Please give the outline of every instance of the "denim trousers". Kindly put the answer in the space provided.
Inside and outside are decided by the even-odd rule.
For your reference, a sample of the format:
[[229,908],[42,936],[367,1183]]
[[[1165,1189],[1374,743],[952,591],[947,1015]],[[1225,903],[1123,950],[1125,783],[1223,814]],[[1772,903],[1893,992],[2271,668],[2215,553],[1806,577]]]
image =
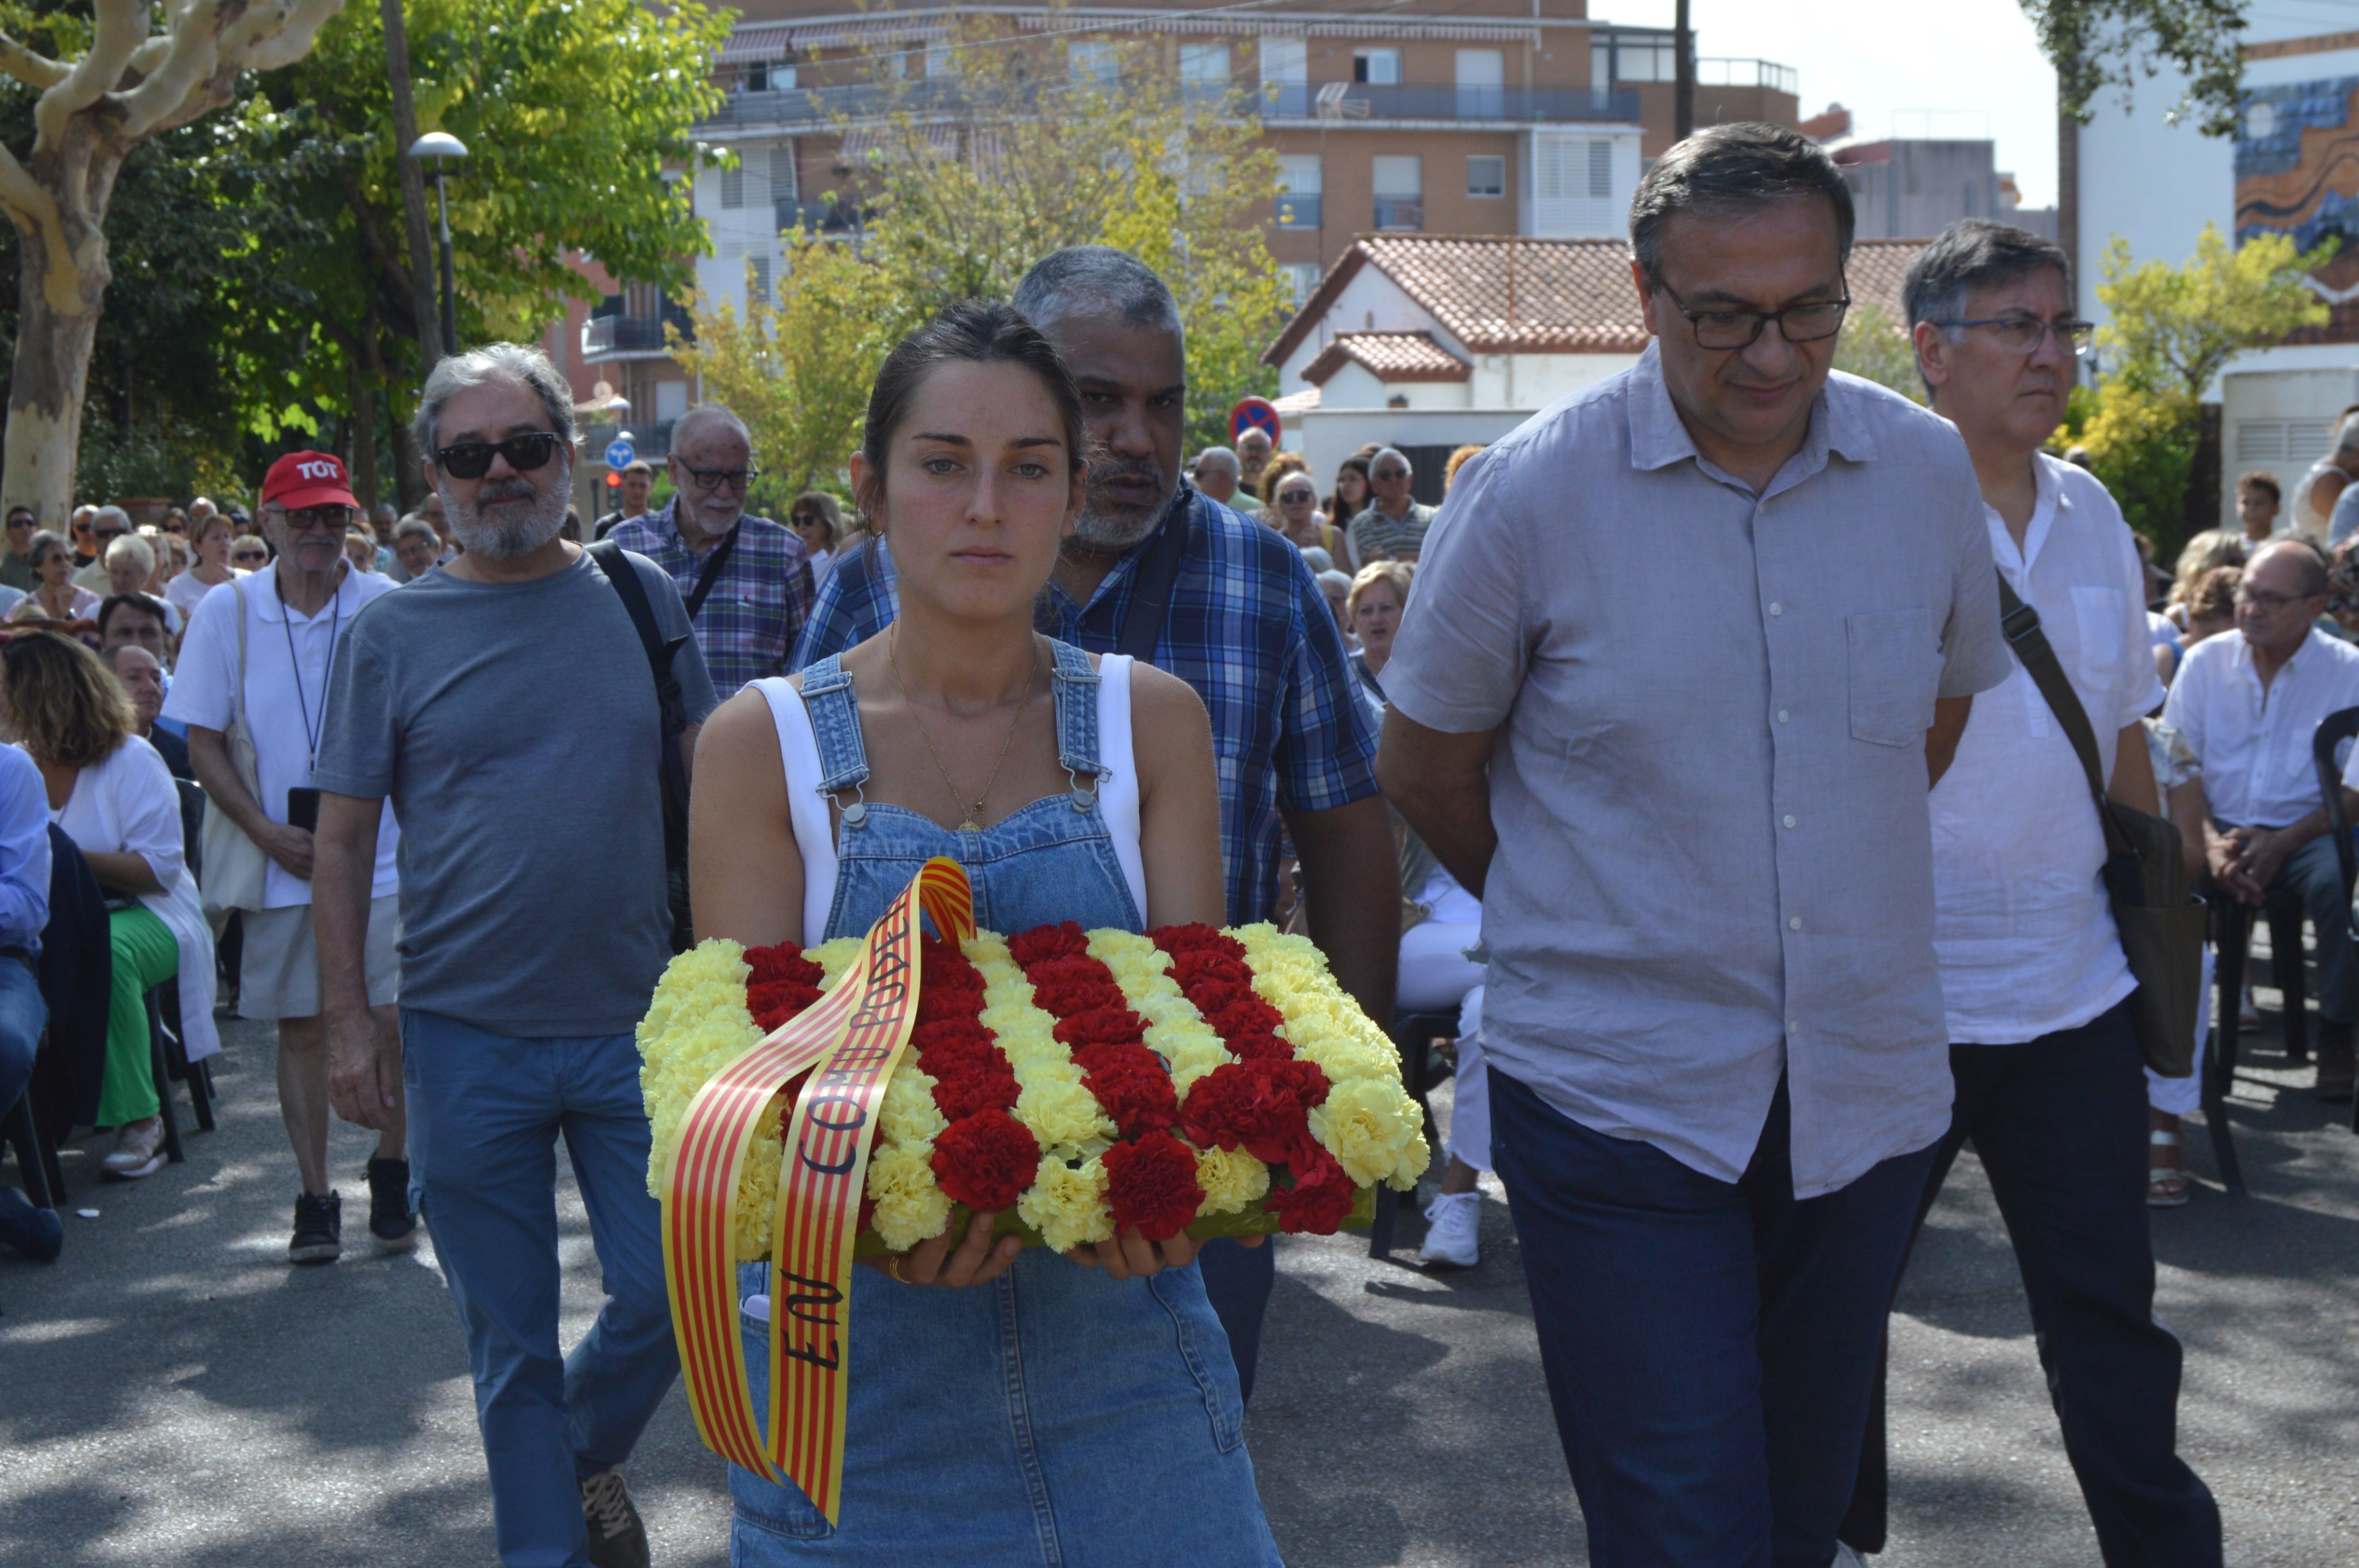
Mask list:
[[[526,1039],[498,1034],[450,1017],[405,1008],[401,1016],[413,1189],[464,1327],[491,1482],[498,1556],[506,1568],[586,1568],[587,1540],[578,1481],[623,1462],[679,1372],[662,1268],[658,1206],[646,1187],[651,1137],[639,1087],[640,1058],[632,1035]],[[554,1149],[560,1131],[585,1205],[607,1298],[590,1331],[570,1355],[560,1357]]]
[[1886,1159],[1841,1190],[1802,1201],[1793,1197],[1786,1090],[1781,1081],[1749,1169],[1736,1184],[1709,1178],[1647,1143],[1602,1135],[1561,1115],[1521,1081],[1492,1066],[1493,1152],[1519,1236],[1551,1403],[1585,1520],[1593,1568],[1827,1568],[1853,1485],[1886,1308],[1933,1148]]
[[[1973,1141],[2010,1235],[2027,1297],[2038,1351],[2065,1444],[2107,1568],[2221,1568],[2223,1528],[2212,1495],[2174,1450],[2182,1347],[2152,1314],[2156,1278],[2146,1200],[2148,1127],[2143,1058],[2125,1001],[2085,1025],[2020,1044],[1951,1046],[1956,1098],[1951,1130],[1941,1142],[1918,1207],[1921,1226],[1960,1148]],[[1841,1533],[1848,1543],[1872,1552],[1885,1546],[1886,1490],[1883,1376],[1880,1369],[1854,1500]]]
[[41,1034],[48,1022],[48,1010],[32,967],[12,958],[0,957],[0,1115],[10,1109],[29,1083]]
[[1254,1387],[1265,1317],[1274,1289],[1277,1238],[1270,1237],[1258,1248],[1246,1249],[1234,1238],[1219,1238],[1205,1241],[1197,1257],[1204,1292],[1227,1339],[1243,1402],[1250,1402]]

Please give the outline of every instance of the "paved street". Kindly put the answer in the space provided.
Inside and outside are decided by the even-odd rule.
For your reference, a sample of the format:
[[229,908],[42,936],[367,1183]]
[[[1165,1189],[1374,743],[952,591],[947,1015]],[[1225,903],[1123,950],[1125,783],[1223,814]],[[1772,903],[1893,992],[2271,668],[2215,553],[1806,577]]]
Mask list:
[[[49,1269],[0,1257],[0,1563],[53,1568],[125,1564],[259,1568],[490,1564],[489,1514],[461,1338],[429,1247],[403,1259],[371,1257],[364,1239],[335,1268],[292,1271],[282,1261],[293,1181],[274,1101],[270,1039],[253,1024],[228,1025],[221,1130],[190,1139],[189,1162],[132,1187],[97,1182],[98,1138],[66,1153],[71,1194],[66,1258]],[[1582,1563],[1579,1519],[1549,1419],[1507,1211],[1493,1191],[1481,1269],[1448,1278],[1368,1260],[1358,1238],[1288,1241],[1249,1435],[1269,1512],[1289,1563],[1304,1568]],[[2164,1315],[2189,1346],[2181,1448],[2220,1495],[2238,1568],[2323,1568],[2359,1552],[2359,1141],[2307,1096],[2267,1044],[2255,1047],[2236,1119],[2251,1195],[2233,1201],[2215,1187],[2199,1129],[2190,1142],[2202,1187],[2190,1208],[2155,1217]],[[1894,1541],[1879,1568],[1990,1563],[2045,1568],[2095,1563],[2095,1551],[2043,1396],[2014,1266],[1978,1166],[1965,1157],[1935,1216],[1902,1297],[1894,1350]],[[677,1391],[628,1470],[664,1568],[725,1563],[728,1517],[719,1463],[701,1449]],[[569,1340],[595,1311],[597,1275],[582,1215],[566,1190]],[[348,1200],[348,1235],[363,1235],[364,1138],[342,1130],[333,1149]]]

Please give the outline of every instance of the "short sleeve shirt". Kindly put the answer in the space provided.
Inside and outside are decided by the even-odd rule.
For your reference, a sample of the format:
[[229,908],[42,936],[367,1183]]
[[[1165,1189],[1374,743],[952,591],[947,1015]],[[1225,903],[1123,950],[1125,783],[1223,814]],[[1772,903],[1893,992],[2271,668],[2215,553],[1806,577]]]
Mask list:
[[1564,1114],[1601,1133],[1647,1141],[1710,1177],[1734,1183],[1748,1166],[1782,1075],[1789,1086],[1793,1191],[1806,1198],[1841,1188],[1881,1161],[1932,1143],[1949,1125],[1948,1042],[1932,941],[1933,902],[1924,740],[1938,698],[1987,690],[2008,674],[1982,501],[1962,442],[1950,424],[1866,382],[1834,373],[1815,403],[1805,443],[1759,494],[1702,460],[1675,409],[1652,346],[1636,366],[1547,408],[1463,467],[1430,534],[1384,682],[1394,710],[1441,732],[1500,731],[1488,775],[1498,847],[1484,894],[1485,1054]]
[[[724,698],[752,680],[787,673],[789,657],[810,612],[816,589],[803,542],[788,528],[765,518],[746,515],[736,524],[736,541],[692,620],[693,633],[718,692]],[[654,562],[672,579],[683,601],[691,596],[712,555],[690,552],[677,527],[677,496],[663,510],[621,522],[609,535],[616,544]]]
[[[260,808],[274,823],[288,821],[288,789],[314,786],[314,745],[326,732],[331,665],[336,642],[364,607],[396,586],[380,575],[347,569],[332,599],[315,615],[306,618],[287,606],[278,592],[276,568],[241,577],[200,600],[179,653],[162,718],[226,732],[238,708],[239,620],[243,611],[245,636],[244,719],[255,743]],[[390,811],[380,825],[372,897],[389,897],[397,891],[399,828]],[[312,887],[272,860],[266,864],[263,907],[273,909],[310,904]]]

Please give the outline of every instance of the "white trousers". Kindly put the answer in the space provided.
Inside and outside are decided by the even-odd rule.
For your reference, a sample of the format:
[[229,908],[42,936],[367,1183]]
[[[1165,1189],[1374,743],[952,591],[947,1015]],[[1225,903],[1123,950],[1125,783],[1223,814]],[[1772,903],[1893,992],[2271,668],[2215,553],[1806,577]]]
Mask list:
[[1396,1001],[1402,1011],[1444,1012],[1455,1009],[1460,1014],[1452,1119],[1448,1153],[1480,1171],[1491,1170],[1488,1100],[1480,1035],[1480,1011],[1484,967],[1463,957],[1480,939],[1480,925],[1427,919],[1402,934]]

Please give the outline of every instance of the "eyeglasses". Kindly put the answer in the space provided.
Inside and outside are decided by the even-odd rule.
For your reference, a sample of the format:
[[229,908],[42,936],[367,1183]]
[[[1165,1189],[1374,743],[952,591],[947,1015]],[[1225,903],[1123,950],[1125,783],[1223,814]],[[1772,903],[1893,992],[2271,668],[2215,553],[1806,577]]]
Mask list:
[[2235,597],[2238,602],[2251,605],[2273,615],[2313,597],[2323,597],[2320,595],[2288,595],[2262,590],[2246,584],[2240,584],[2235,590]]
[[277,510],[276,515],[288,530],[298,534],[317,529],[331,529],[341,533],[350,526],[351,509],[340,505],[326,504],[299,510]]
[[515,436],[496,443],[460,442],[438,449],[434,455],[437,465],[454,478],[472,480],[481,478],[488,472],[495,456],[502,458],[517,472],[534,471],[547,465],[553,458],[562,438],[551,432],[534,432]]
[[2093,338],[2095,323],[2079,319],[2049,323],[2034,317],[2019,316],[2004,318],[1932,322],[1935,326],[1949,329],[1990,329],[2002,349],[2010,353],[2027,356],[2038,351],[2051,331],[2068,342],[2074,352],[2087,346]]
[[246,563],[260,564],[265,562],[268,559],[266,551],[247,549],[234,552],[231,558],[234,563],[243,564]]
[[742,492],[762,473],[759,468],[752,465],[741,470],[726,470],[692,468],[683,463],[681,469],[698,489],[709,492],[726,486]]
[[113,529],[93,529],[94,538],[103,544],[125,536],[128,530],[119,528]]
[[1290,490],[1280,492],[1277,499],[1282,503],[1307,503],[1315,501],[1315,492],[1309,490]]
[[1808,302],[1768,312],[1746,309],[1695,310],[1689,308],[1668,285],[1658,280],[1654,287],[1671,299],[1677,310],[1690,322],[1699,345],[1708,350],[1743,350],[1755,344],[1768,323],[1776,322],[1786,343],[1792,344],[1820,341],[1834,336],[1840,330],[1851,300],[1847,295],[1837,299]]
[[1410,471],[1405,469],[1373,470],[1371,478],[1377,481],[1386,481],[1407,480],[1410,478]]

